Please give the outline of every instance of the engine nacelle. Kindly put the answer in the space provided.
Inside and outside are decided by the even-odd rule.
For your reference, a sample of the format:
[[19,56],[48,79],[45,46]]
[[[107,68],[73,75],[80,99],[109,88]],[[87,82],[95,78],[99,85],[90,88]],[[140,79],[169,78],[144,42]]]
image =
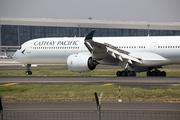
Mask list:
[[67,65],[69,70],[76,72],[83,72],[93,70],[95,69],[97,64],[99,63],[95,61],[92,59],[92,57],[90,53],[77,53],[79,54],[74,54],[70,55],[67,59]]

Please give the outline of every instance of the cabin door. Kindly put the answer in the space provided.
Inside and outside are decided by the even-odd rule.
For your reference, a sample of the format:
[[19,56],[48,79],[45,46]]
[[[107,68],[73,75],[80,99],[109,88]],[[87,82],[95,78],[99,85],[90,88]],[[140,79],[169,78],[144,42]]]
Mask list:
[[27,53],[31,53],[32,45],[31,41],[27,47]]
[[149,51],[154,52],[155,52],[156,48],[156,42],[152,42],[151,45],[151,50]]

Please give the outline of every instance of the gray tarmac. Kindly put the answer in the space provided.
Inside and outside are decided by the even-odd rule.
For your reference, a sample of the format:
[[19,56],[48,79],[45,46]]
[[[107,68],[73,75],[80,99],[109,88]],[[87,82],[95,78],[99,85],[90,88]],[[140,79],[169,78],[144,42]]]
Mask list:
[[116,102],[112,103],[101,103],[101,110],[97,111],[97,106],[95,102],[50,102],[52,103],[46,102],[40,102],[38,103],[3,103],[4,108],[3,115],[4,119],[12,120],[16,119],[21,120],[29,119],[27,120],[37,120],[52,119],[52,120],[56,119],[73,120],[71,119],[86,120],[119,120],[148,120],[146,119],[153,120],[161,120],[159,119],[168,120],[179,120],[180,118],[180,104],[178,103],[120,103]]
[[0,77],[0,84],[16,83],[23,84],[73,84],[109,84],[109,83],[117,85],[126,86],[139,86],[143,88],[158,86],[164,87],[169,86],[171,86],[180,85],[180,78],[178,77],[114,77],[107,76],[103,77]]
[[[106,76],[108,77],[1,77],[0,80],[0,84],[14,83],[25,84],[70,84],[68,83],[75,84],[109,84],[109,83],[117,85],[126,86],[139,86],[143,87],[162,86],[169,86],[180,85],[180,78],[176,77],[124,77],[110,77]],[[96,102],[92,103],[72,102],[54,102],[50,103],[46,102],[41,102],[43,103],[4,103],[4,108],[10,110],[14,109],[23,110],[44,110],[48,109],[69,110],[89,110],[96,109]],[[130,103],[126,102],[120,103],[112,103],[108,102],[110,103],[102,103],[102,109],[107,110],[163,110],[173,110],[180,111],[180,103],[160,103],[162,104],[156,103],[142,103],[144,102]]]
[[[11,102],[9,103],[3,103],[4,110],[12,110],[16,111],[31,110],[42,110],[40,111],[49,110],[97,110],[97,106],[96,102],[33,102]],[[146,111],[180,111],[180,103],[154,103],[136,102],[125,102],[119,103],[118,101],[116,102],[102,102],[101,105],[101,110],[122,110],[126,111],[129,110],[133,111],[137,110]]]
[[[65,119],[72,119],[77,117],[77,119],[83,119],[83,116],[87,117],[92,115],[94,120],[97,116],[97,106],[95,102],[3,102],[4,114],[4,118],[10,119],[15,117],[18,119],[30,118],[31,119],[46,119],[46,116],[50,115],[49,116],[54,119],[58,119],[59,117]],[[110,76],[94,77],[46,77],[42,76],[38,77],[26,76],[28,77],[0,77],[0,84],[16,83],[21,84],[70,84],[84,84],[88,85],[95,84],[108,84],[110,83],[115,85],[128,86],[139,86],[143,88],[152,87],[154,86],[161,87],[180,85],[180,77],[118,77],[114,76],[114,77]],[[163,118],[164,119],[180,119],[180,103],[162,103],[126,102],[119,103],[117,102],[102,102],[101,107],[102,113],[102,117],[104,116],[105,120],[108,117],[113,119],[113,115],[119,115],[118,119],[122,118],[127,119],[136,117],[138,119],[144,119],[144,117],[155,119]],[[15,69],[18,67],[1,67],[0,69],[3,70]],[[61,68],[66,70],[66,67]],[[51,112],[53,115],[55,116],[51,116]]]

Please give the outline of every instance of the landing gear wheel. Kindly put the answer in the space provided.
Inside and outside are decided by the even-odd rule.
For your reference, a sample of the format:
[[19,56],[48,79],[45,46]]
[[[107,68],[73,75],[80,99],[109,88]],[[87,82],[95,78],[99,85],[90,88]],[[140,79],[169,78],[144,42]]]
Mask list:
[[153,72],[149,71],[147,72],[147,76],[166,76],[166,72],[164,71],[162,71],[162,72],[158,70],[159,71],[151,71]]
[[157,72],[153,71],[152,72],[152,76],[157,76]]
[[132,71],[132,76],[136,76],[136,72]]
[[121,71],[117,71],[116,73],[117,77],[122,76],[122,72]]
[[27,64],[26,67],[27,67],[27,71],[24,73],[27,75],[32,75],[31,69],[30,71],[31,64]]
[[162,76],[162,72],[160,71],[158,71],[157,74],[157,76]]
[[147,73],[147,76],[151,76],[151,72],[149,70]]
[[117,77],[122,76],[136,76],[136,72],[134,71],[129,71],[123,70],[125,71],[117,71],[116,74]]
[[162,71],[161,74],[161,76],[166,76],[166,72],[164,71]]
[[26,71],[25,74],[28,75],[32,75],[32,72],[30,71]]
[[127,76],[127,72],[126,71],[122,71],[122,76]]
[[132,76],[132,72],[130,71],[128,71],[127,74],[127,76]]

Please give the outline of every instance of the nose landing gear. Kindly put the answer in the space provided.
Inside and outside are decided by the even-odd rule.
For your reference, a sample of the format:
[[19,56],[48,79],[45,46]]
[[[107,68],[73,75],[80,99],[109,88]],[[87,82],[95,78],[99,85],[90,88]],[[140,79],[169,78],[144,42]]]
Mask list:
[[27,64],[26,67],[27,67],[27,71],[24,73],[27,75],[32,75],[32,71],[30,70],[31,64]]

